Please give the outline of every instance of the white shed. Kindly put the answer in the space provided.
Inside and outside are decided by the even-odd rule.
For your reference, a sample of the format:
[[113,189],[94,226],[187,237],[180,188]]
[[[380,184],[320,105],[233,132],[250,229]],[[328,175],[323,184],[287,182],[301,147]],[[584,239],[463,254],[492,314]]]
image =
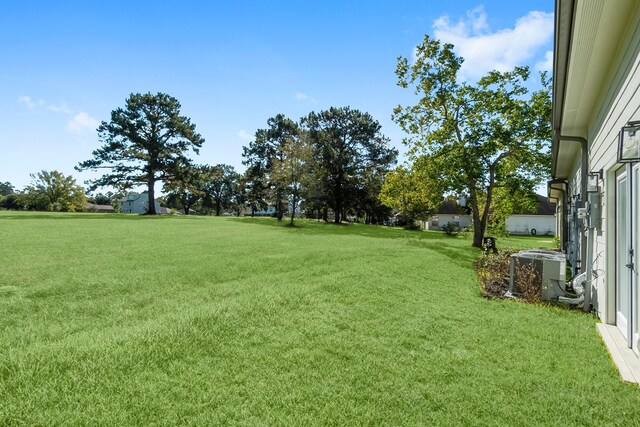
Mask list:
[[506,220],[506,228],[509,233],[514,234],[548,235],[555,235],[556,229],[556,220],[555,215],[532,215],[523,214],[519,215],[511,215]]
[[529,211],[511,215],[506,220],[506,228],[509,233],[514,234],[549,235],[556,235],[556,205],[548,201],[546,197],[537,194],[537,207],[535,211]]

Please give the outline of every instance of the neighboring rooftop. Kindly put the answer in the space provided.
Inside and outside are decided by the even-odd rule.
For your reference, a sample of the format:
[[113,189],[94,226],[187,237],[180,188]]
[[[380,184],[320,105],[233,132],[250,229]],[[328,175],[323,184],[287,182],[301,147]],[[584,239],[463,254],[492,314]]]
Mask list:
[[535,195],[537,196],[537,207],[536,211],[526,210],[522,212],[515,213],[515,214],[528,215],[555,215],[556,211],[556,204],[548,201],[547,197],[539,195]]

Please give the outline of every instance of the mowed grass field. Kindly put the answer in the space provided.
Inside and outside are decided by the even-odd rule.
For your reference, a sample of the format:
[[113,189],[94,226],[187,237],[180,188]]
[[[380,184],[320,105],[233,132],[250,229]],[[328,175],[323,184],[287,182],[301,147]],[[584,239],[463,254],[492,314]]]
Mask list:
[[[596,318],[581,312],[508,301],[489,301],[480,296],[473,268],[478,251],[471,248],[469,238],[360,225],[338,226],[309,221],[291,229],[270,219],[191,217],[152,217],[88,214],[0,213],[0,425],[491,425],[628,426],[640,424],[640,388],[621,382],[595,329]],[[498,246],[551,246],[550,238],[498,239]]]

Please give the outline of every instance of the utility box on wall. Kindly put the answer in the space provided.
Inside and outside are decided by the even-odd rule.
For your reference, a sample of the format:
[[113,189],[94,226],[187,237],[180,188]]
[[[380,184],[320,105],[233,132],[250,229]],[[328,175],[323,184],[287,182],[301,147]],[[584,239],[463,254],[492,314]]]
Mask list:
[[536,280],[541,290],[541,299],[546,300],[557,300],[558,296],[565,296],[566,262],[566,258],[564,254],[557,252],[545,250],[529,250],[512,254],[510,260],[510,285],[509,290],[512,294],[517,295],[522,293],[518,285],[518,269],[527,266],[531,266],[536,273]]
[[593,193],[588,193],[589,212],[588,223],[588,228],[599,229],[601,228],[601,195],[598,191]]

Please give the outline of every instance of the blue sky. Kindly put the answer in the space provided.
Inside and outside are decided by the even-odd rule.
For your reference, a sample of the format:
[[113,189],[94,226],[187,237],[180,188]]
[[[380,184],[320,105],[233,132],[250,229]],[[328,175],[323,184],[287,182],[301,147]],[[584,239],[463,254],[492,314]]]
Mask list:
[[553,24],[553,0],[527,1],[314,1],[60,1],[52,2],[23,0],[3,3],[0,18],[0,181],[9,181],[19,189],[30,183],[29,173],[54,169],[74,176],[79,183],[96,175],[89,172],[78,173],[72,167],[91,157],[91,152],[100,146],[95,128],[133,92],[165,92],[180,100],[183,114],[190,117],[205,140],[199,156],[193,158],[198,163],[228,163],[242,171],[242,147],[248,144],[256,129],[265,127],[267,119],[281,112],[295,120],[311,112],[346,105],[371,113],[382,125],[382,131],[401,152],[403,134],[390,118],[393,107],[417,101],[410,91],[396,87],[395,65],[398,55],[409,57],[426,33],[456,45],[457,53],[466,58],[463,76],[472,81],[491,69],[509,69],[516,65],[530,65],[533,70],[550,70]]

